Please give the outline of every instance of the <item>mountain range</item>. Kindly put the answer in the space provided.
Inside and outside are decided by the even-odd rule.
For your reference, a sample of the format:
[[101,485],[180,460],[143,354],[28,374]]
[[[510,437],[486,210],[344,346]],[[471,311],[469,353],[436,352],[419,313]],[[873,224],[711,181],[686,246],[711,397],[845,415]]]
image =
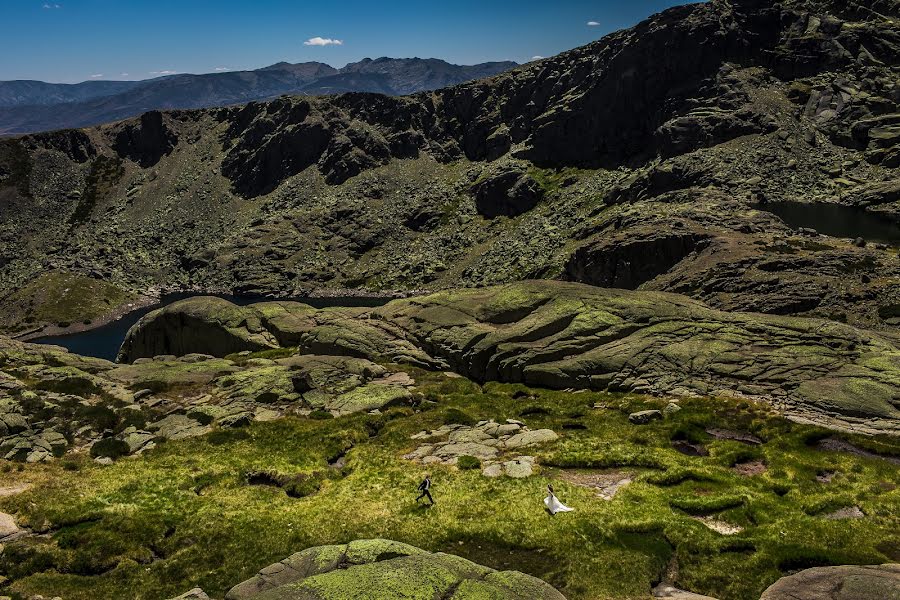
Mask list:
[[338,69],[319,62],[292,63],[282,62],[261,69],[204,74],[178,74],[140,81],[88,81],[76,84],[58,84],[26,80],[0,82],[0,134],[17,134],[94,125],[134,116],[150,110],[205,108],[273,98],[285,94],[323,95],[355,91],[399,95],[431,90],[500,73],[516,66],[515,62],[491,62],[469,66],[454,65],[439,59],[398,59],[382,57],[377,59],[365,59]]

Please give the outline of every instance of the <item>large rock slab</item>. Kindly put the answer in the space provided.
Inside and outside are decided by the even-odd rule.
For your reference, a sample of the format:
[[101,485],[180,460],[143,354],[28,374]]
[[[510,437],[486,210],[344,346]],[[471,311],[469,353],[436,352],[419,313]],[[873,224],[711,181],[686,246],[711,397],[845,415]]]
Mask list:
[[900,564],[886,564],[878,566],[841,566],[812,568],[780,579],[763,593],[761,600],[884,600],[900,598]]
[[[551,281],[528,281],[485,288],[442,291],[428,296],[394,301],[375,309],[316,310],[296,303],[268,303],[239,309],[249,321],[271,329],[270,335],[283,344],[299,345],[302,352],[360,357],[376,361],[390,360],[437,368],[448,367],[477,381],[513,382],[552,388],[573,388],[665,394],[742,396],[769,401],[799,420],[869,433],[900,433],[900,348],[896,337],[826,320],[718,311],[683,296],[660,292],[601,289],[580,284]],[[164,312],[149,316],[131,331],[122,354],[133,359],[135,349],[160,336],[179,339],[177,323],[186,329],[188,317],[202,323],[195,331],[183,333],[193,351],[214,354],[233,331],[220,317],[220,305],[187,302],[170,305]],[[238,339],[270,338],[248,324],[236,334]]]
[[539,579],[514,571],[498,572],[452,555],[428,552],[409,545],[388,540],[358,540],[348,544],[317,547],[299,552],[284,560],[264,568],[254,577],[232,588],[225,596],[226,600],[339,600],[347,598],[377,600],[388,598],[474,600],[484,598],[503,600],[565,600],[560,593]]
[[17,535],[21,531],[15,521],[12,515],[0,512],[0,541],[7,539]]
[[[128,333],[119,354],[120,361],[131,362],[137,358],[172,354],[180,356],[193,353],[207,354],[218,357],[246,350],[258,350],[277,347],[276,339],[263,325],[257,311],[235,305],[223,299],[214,297],[196,297],[172,304],[144,316]],[[146,330],[149,323],[153,324],[152,330]]]

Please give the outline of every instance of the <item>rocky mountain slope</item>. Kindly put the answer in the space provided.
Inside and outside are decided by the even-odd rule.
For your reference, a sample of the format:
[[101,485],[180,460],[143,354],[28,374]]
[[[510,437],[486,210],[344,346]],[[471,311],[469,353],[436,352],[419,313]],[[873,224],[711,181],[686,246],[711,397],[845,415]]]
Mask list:
[[0,81],[0,135],[89,126],[135,116],[152,109],[182,109],[211,107],[272,98],[288,93],[317,95],[356,91],[399,95],[434,89],[496,74],[515,67],[514,62],[492,62],[469,66],[454,65],[438,59],[395,59],[384,57],[374,60],[368,59],[337,69],[321,62],[292,63],[282,62],[256,70],[200,74],[181,74],[140,81],[93,81],[76,84],[52,84],[36,81]]
[[366,94],[319,98],[288,98],[221,109],[144,114],[141,118],[93,129],[27,136],[0,144],[0,281],[6,291],[0,309],[6,332],[30,332],[50,323],[72,324],[68,305],[79,304],[78,320],[96,319],[161,288],[295,296],[318,290],[410,291],[507,282],[527,278],[559,278],[599,285],[683,293],[718,309],[822,317],[876,329],[895,330],[900,316],[900,267],[896,247],[848,232],[842,238],[789,227],[760,203],[786,200],[807,203],[813,219],[817,202],[857,209],[892,222],[900,221],[897,71],[900,65],[899,3],[893,0],[860,3],[811,0],[718,0],[672,9],[590,45],[488,79],[401,98]]

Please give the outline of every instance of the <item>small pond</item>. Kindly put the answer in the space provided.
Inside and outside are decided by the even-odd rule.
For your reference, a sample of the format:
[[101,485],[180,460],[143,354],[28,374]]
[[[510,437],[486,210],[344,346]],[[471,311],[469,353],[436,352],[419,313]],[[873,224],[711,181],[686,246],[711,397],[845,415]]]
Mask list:
[[802,227],[815,229],[819,233],[834,237],[845,238],[854,238],[861,237],[869,242],[882,243],[893,245],[900,245],[900,224],[884,215],[849,206],[827,203],[808,203],[780,201],[754,205],[755,209],[772,213],[779,217],[789,226],[796,229]]
[[[58,345],[66,348],[73,353],[115,361],[119,349],[129,329],[142,317],[150,312],[177,301],[198,296],[196,293],[164,294],[160,303],[133,311],[110,323],[90,330],[65,335],[42,337],[31,341],[35,343]],[[383,305],[391,299],[385,298],[350,297],[334,297],[332,298],[297,298],[291,299],[319,308],[334,306],[360,306],[371,307]],[[258,302],[272,301],[272,298],[207,294],[216,296],[242,306]]]

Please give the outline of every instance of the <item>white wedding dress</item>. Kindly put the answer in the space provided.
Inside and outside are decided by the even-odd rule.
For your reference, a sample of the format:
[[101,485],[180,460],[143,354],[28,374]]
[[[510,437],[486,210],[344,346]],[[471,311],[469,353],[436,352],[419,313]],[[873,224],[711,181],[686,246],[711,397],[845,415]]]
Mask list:
[[544,500],[544,504],[550,512],[550,513],[554,515],[560,512],[567,512],[572,511],[575,509],[566,506],[557,499],[554,494],[550,493]]

